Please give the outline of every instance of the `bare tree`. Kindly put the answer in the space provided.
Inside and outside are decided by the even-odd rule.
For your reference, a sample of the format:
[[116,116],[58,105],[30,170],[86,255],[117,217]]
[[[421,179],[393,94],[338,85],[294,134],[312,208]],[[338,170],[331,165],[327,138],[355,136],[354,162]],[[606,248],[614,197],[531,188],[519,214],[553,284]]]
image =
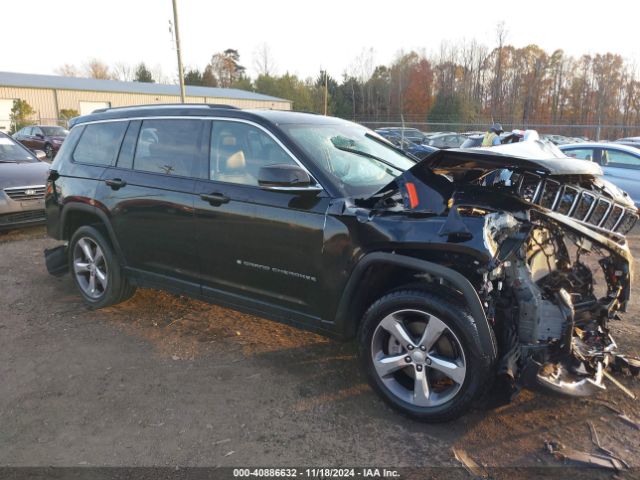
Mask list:
[[257,46],[253,53],[253,62],[254,68],[258,76],[259,75],[272,76],[276,74],[277,70],[277,66],[272,54],[269,45],[264,42]]
[[492,114],[499,114],[502,107],[503,71],[503,66],[504,60],[503,56],[504,48],[508,32],[504,21],[500,21],[496,27],[496,40],[497,44],[496,49],[496,58],[494,68],[494,73],[492,93]]
[[113,79],[109,69],[108,65],[96,58],[92,58],[84,64],[84,72],[87,77],[97,79]]
[[164,73],[160,64],[156,64],[155,66],[150,69],[152,74],[152,77],[155,82],[159,84],[164,84],[171,83],[171,79],[166,75]]
[[56,73],[59,75],[69,77],[76,77],[80,76],[78,70],[76,66],[72,64],[65,63],[56,69]]
[[113,73],[113,78],[121,81],[125,81],[129,82],[134,80],[135,74],[135,69],[130,65],[124,62],[118,62],[114,64],[112,71]]
[[367,110],[371,103],[371,85],[369,81],[373,74],[375,68],[374,61],[375,54],[374,50],[371,46],[370,48],[363,48],[359,55],[355,59],[351,65],[349,74],[358,80],[361,92],[362,111],[368,111]]

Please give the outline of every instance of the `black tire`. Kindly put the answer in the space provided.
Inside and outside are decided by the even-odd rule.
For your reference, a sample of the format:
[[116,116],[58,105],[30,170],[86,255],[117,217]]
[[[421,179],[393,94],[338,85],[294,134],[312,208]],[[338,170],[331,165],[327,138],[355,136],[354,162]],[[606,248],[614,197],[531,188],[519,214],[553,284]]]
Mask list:
[[[464,414],[470,407],[475,399],[483,393],[484,387],[493,374],[494,352],[480,352],[476,342],[478,332],[472,317],[462,306],[446,301],[441,296],[414,289],[404,289],[389,293],[374,303],[363,316],[358,335],[358,349],[360,364],[371,386],[383,399],[386,403],[396,410],[418,420],[431,423],[450,421]],[[418,406],[401,398],[388,387],[376,370],[373,359],[373,336],[381,323],[389,314],[403,310],[415,310],[437,317],[454,335],[457,342],[463,351],[466,369],[464,379],[457,388],[454,396],[444,403],[434,406]],[[429,367],[425,367],[425,373]]]
[[51,144],[47,143],[44,147],[46,156],[49,160],[53,159],[54,155],[53,150],[53,148]]
[[[75,231],[71,238],[68,249],[69,255],[69,270],[78,289],[86,305],[92,309],[97,309],[106,307],[123,302],[135,294],[135,288],[122,273],[122,269],[119,261],[110,243],[98,229],[92,226],[82,226]],[[107,287],[97,296],[92,296],[86,293],[81,284],[79,276],[76,274],[74,264],[74,253],[77,243],[83,239],[89,239],[97,244],[102,251],[102,255],[106,269]]]

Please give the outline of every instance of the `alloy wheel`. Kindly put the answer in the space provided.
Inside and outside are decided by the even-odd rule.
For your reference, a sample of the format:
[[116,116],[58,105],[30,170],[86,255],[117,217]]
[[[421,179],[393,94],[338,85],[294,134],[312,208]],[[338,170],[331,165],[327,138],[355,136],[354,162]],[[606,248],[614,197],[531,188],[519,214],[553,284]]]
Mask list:
[[381,381],[392,394],[400,399],[417,407],[436,407],[447,402],[456,396],[463,384],[466,376],[466,361],[461,342],[452,330],[439,318],[424,311],[411,309],[402,309],[387,315],[378,325],[372,336],[371,352],[374,368]]
[[73,254],[73,270],[78,284],[84,293],[89,297],[93,299],[98,299],[105,293],[108,285],[108,267],[102,250],[98,244],[92,239],[88,237],[81,237],[75,244]]

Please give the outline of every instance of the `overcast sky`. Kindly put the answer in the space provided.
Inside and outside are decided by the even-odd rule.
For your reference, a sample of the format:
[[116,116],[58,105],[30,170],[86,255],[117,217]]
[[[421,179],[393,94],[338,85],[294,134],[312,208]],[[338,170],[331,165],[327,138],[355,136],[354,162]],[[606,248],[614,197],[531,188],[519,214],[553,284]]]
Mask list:
[[[636,0],[610,0],[602,2],[536,0],[531,2],[441,1],[388,1],[326,0],[320,1],[212,0],[178,0],[184,65],[203,68],[213,53],[229,48],[239,49],[242,64],[253,74],[254,54],[258,45],[267,43],[276,62],[278,73],[291,72],[304,76],[315,76],[322,66],[332,75],[339,78],[365,48],[374,48],[376,63],[390,63],[400,50],[436,51],[443,40],[475,39],[492,47],[495,43],[496,23],[504,21],[508,31],[507,42],[520,47],[534,42],[549,51],[560,48],[571,54],[615,52],[640,65],[640,43],[638,33],[640,3]],[[160,66],[166,78],[175,79],[177,72],[174,47],[168,23],[172,16],[171,0],[2,0],[0,10],[0,34],[3,44],[0,53],[0,71],[8,71],[51,74],[63,63],[81,64],[92,56],[109,63],[145,61],[151,67]]]

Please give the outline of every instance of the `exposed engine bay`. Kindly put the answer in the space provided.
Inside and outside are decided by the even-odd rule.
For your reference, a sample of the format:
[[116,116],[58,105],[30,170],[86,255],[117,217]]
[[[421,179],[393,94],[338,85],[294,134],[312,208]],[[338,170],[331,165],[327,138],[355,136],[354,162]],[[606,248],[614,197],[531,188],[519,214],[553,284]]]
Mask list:
[[608,325],[627,307],[633,273],[633,259],[624,236],[636,223],[639,213],[628,195],[600,177],[598,165],[566,158],[560,151],[555,159],[542,145],[538,158],[531,154],[518,159],[512,152],[496,153],[499,147],[471,156],[462,150],[432,155],[396,180],[399,194],[390,189],[380,191],[376,208],[430,211],[447,217],[438,234],[450,244],[461,245],[477,236],[477,220],[483,220],[483,238],[490,260],[473,271],[462,265],[458,266],[469,279],[473,278],[498,344],[497,374],[509,398],[523,384],[532,381],[547,389],[574,396],[587,396],[603,389],[611,371],[625,370],[637,375],[640,370],[640,360],[619,354]]
[[[566,229],[542,215],[532,212],[527,222],[513,222],[491,234],[511,238],[520,236],[522,242],[504,257],[489,274],[487,281],[491,285],[487,300],[494,308],[494,323],[503,354],[498,369],[498,374],[508,376],[514,385],[523,371],[534,369],[536,381],[542,386],[555,391],[575,396],[590,395],[603,388],[606,368],[617,367],[626,359],[617,356],[616,345],[609,331],[609,321],[617,318],[617,312],[624,311],[628,298],[631,279],[630,265],[627,259],[586,237]],[[493,228],[494,221],[490,215],[487,219],[489,228]]]

